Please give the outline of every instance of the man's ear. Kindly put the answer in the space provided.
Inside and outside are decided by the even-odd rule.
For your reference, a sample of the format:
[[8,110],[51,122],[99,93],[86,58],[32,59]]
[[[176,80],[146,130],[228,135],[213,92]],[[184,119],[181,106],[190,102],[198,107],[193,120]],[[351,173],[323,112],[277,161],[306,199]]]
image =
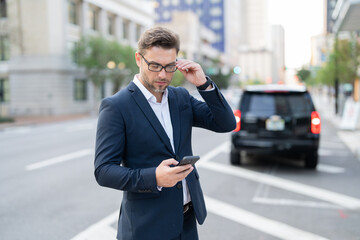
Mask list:
[[135,54],[135,59],[138,67],[140,67],[141,61],[141,56],[137,51]]

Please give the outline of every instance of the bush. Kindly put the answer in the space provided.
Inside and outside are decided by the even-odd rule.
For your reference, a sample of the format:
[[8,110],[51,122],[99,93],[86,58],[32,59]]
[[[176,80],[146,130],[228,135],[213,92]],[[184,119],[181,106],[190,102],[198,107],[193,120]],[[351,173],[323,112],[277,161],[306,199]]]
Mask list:
[[14,122],[14,119],[9,117],[0,117],[0,123],[9,123]]

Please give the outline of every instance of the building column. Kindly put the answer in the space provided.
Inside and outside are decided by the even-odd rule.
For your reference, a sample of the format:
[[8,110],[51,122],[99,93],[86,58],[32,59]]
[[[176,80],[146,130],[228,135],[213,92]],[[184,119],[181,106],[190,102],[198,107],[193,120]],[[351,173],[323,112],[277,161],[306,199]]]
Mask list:
[[115,35],[118,42],[119,40],[119,42],[123,40],[123,19],[119,16],[117,15],[115,19]]
[[136,38],[136,25],[132,20],[129,24],[129,42],[131,46],[136,47],[137,43]]
[[87,16],[88,16],[88,9],[89,7],[87,2],[83,1],[81,7],[81,12],[80,21],[81,31],[83,35],[85,35],[89,28],[89,24]]
[[108,35],[108,22],[107,13],[104,9],[100,9],[99,12],[99,29],[98,27],[99,33],[102,35],[100,36],[104,36]]

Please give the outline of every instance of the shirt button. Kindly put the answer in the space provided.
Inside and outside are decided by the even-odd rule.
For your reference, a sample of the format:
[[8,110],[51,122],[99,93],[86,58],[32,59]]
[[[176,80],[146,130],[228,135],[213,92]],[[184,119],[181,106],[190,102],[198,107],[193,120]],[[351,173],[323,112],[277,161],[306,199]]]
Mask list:
[[178,189],[181,189],[182,188],[182,184],[180,183],[178,183],[177,186]]

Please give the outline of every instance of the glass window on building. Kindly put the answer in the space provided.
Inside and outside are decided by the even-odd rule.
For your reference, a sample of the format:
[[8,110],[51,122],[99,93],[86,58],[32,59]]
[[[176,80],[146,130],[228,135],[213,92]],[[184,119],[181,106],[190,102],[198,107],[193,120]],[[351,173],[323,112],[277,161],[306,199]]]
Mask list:
[[172,0],[172,5],[175,7],[179,6],[180,2],[179,0]]
[[5,78],[6,79],[0,79],[0,102],[9,102],[10,98],[10,93],[9,80]]
[[130,40],[130,21],[126,19],[123,19],[123,39]]
[[163,18],[165,21],[169,21],[171,18],[171,12],[166,10],[166,11],[163,12]]
[[89,6],[88,15],[88,20],[90,29],[97,31],[98,29],[99,13],[98,9],[95,7]]
[[9,37],[6,35],[1,35],[0,38],[0,61],[5,61],[9,60],[10,56],[10,46]]
[[211,20],[210,26],[211,28],[216,29],[220,29],[222,26],[222,22],[219,20],[213,20],[212,22]]
[[222,9],[218,6],[216,7],[214,7],[210,9],[210,15],[214,17],[219,16],[223,15],[222,14]]
[[168,7],[170,4],[170,0],[163,0],[162,3],[162,4],[164,7]]
[[7,7],[6,0],[0,0],[0,18],[7,18]]
[[67,43],[67,47],[68,53],[71,59],[74,63],[79,63],[80,58],[78,52],[75,51],[75,50],[78,46],[78,42],[68,41]]
[[114,35],[115,33],[115,16],[111,15],[108,15],[108,34],[110,35]]
[[68,20],[70,24],[79,25],[79,9],[78,4],[76,0],[68,0]]
[[87,81],[83,79],[75,79],[74,82],[74,99],[77,101],[82,101],[87,100]]

